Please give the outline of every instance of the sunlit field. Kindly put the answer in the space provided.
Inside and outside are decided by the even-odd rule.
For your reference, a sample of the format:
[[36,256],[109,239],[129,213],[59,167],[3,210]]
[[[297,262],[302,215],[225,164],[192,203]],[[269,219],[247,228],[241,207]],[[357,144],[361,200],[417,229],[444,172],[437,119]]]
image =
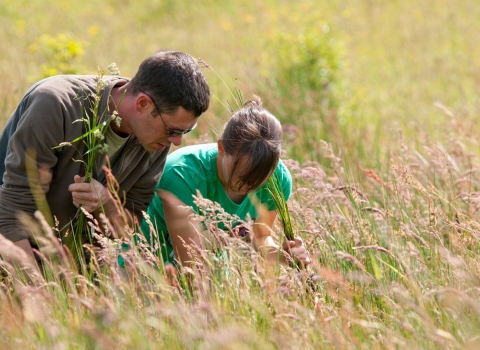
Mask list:
[[[247,101],[255,93],[284,126],[284,160],[294,177],[294,192],[288,204],[297,234],[302,237],[315,262],[307,269],[268,266],[246,242],[222,236],[229,259],[221,261],[210,252],[197,252],[198,269],[184,271],[182,277],[196,276],[193,289],[176,290],[166,282],[157,258],[142,250],[129,252],[127,274],[116,266],[119,239],[98,238],[104,243],[87,276],[80,275],[40,214],[34,219],[22,219],[41,242],[47,272],[43,274],[17,260],[20,270],[4,262],[0,286],[0,349],[36,349],[191,349],[480,349],[480,158],[477,121],[480,113],[480,7],[476,1],[382,1],[378,0],[314,1],[122,1],[3,0],[0,4],[0,129],[15,109],[26,90],[38,79],[55,74],[95,74],[115,61],[123,76],[132,77],[143,59],[161,49],[183,50],[206,61],[211,67],[203,69],[213,93],[209,110],[201,117],[197,128],[184,139],[184,145],[214,141],[230,114],[228,104],[236,105],[231,91],[238,87]],[[0,255],[13,250],[13,246],[0,235]],[[280,224],[275,226],[278,242],[284,238]]]

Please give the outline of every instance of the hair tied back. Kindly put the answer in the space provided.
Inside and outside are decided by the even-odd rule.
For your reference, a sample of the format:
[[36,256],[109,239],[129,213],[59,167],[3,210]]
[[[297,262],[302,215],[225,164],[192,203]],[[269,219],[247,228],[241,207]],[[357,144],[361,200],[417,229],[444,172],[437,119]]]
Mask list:
[[253,95],[254,98],[253,99],[248,101],[244,104],[244,108],[263,108],[262,102],[259,96]]

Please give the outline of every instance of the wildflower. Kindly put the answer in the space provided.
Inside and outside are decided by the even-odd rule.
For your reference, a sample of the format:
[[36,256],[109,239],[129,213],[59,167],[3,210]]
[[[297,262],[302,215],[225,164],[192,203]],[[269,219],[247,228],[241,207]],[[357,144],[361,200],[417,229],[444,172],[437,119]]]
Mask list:
[[109,148],[108,144],[104,143],[98,151],[99,153],[104,154],[108,152],[108,148]]
[[115,75],[116,76],[120,75],[120,71],[115,62],[112,62],[107,68],[109,71],[111,75]]
[[[97,82],[97,86],[99,91],[103,90],[104,88],[108,86],[108,83],[100,79]],[[97,95],[98,99],[99,98],[101,97]]]
[[122,120],[119,116],[117,111],[115,110],[112,114],[111,119],[113,122],[114,120],[117,126],[118,127],[119,127]]
[[100,129],[96,129],[98,130],[95,130],[93,134],[94,134],[94,136],[100,140],[103,140],[105,138],[103,134]]
[[91,93],[90,96],[95,102],[96,102],[100,101],[100,97],[99,95],[95,93]]

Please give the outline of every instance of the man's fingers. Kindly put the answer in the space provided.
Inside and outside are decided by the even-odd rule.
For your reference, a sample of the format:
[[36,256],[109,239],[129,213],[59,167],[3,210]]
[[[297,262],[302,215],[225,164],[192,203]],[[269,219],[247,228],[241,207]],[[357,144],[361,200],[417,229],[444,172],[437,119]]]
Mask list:
[[87,183],[74,183],[69,185],[68,190],[71,192],[90,192],[92,188],[91,184]]
[[74,192],[72,195],[72,199],[78,203],[79,203],[83,205],[94,205],[99,203],[100,201],[98,197],[93,195],[89,193],[78,192]]
[[95,186],[91,183],[85,183],[81,182],[83,183],[74,183],[69,185],[68,190],[71,192],[85,192],[100,193],[103,189],[103,188],[99,186]]
[[83,180],[84,178],[78,175],[74,175],[74,183],[69,185],[68,189],[72,194],[72,198],[74,205],[78,207],[80,205],[89,212],[93,212],[103,205],[109,201],[109,195],[107,190],[101,183],[94,179],[88,183],[84,183]]
[[96,200],[98,199],[98,195],[96,195],[93,191],[93,193],[90,191],[73,191],[72,193],[72,197],[80,199],[89,200]]

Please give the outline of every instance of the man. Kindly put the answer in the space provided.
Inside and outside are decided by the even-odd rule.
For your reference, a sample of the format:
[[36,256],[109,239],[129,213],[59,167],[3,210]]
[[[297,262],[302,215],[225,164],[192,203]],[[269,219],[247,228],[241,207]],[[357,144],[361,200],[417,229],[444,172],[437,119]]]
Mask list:
[[[86,110],[91,115],[90,106],[92,96],[96,93],[97,76],[55,76],[38,82],[27,93],[7,123],[0,137],[0,233],[23,249],[33,258],[33,254],[27,233],[17,219],[19,211],[32,215],[37,208],[30,186],[33,179],[29,177],[26,163],[31,160],[37,165],[40,181],[52,214],[58,219],[60,229],[68,224],[74,217],[80,205],[90,213],[97,213],[101,210],[108,214],[116,213],[116,208],[107,191],[102,166],[105,162],[105,154],[100,154],[92,183],[83,183],[84,165],[71,159],[81,159],[85,152],[84,145],[81,141],[69,147],[54,148],[62,143],[72,141],[85,133],[84,122],[73,122],[83,117]],[[171,143],[180,146],[182,135],[194,129],[200,115],[209,107],[209,88],[196,60],[189,55],[181,52],[166,51],[157,53],[142,62],[136,75],[130,80],[120,77],[106,76],[102,79],[106,82],[100,101],[100,116],[105,110],[108,115],[118,114],[105,135],[112,172],[120,186],[119,195],[125,194],[125,209],[139,218],[153,197],[155,185],[159,181]]]

